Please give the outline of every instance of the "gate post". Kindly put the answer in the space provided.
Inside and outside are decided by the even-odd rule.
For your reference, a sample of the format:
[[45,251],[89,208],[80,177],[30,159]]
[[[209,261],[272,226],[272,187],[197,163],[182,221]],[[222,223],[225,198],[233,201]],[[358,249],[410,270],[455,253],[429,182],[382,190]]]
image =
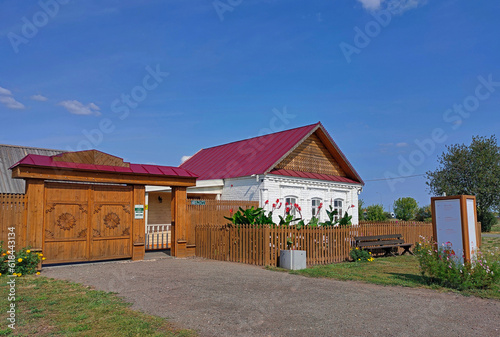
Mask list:
[[33,250],[42,250],[43,246],[44,214],[44,187],[45,189],[44,180],[40,179],[26,179],[26,200],[25,204],[26,214],[26,220],[25,229],[23,229],[22,238],[22,243],[26,246],[31,246]]
[[187,187],[172,187],[172,201],[171,205],[172,217],[172,236],[171,243],[172,241],[171,255],[179,257],[187,257],[187,248],[186,246],[188,234],[187,221]]
[[[133,242],[132,251],[132,260],[143,260],[145,253],[145,219],[136,219],[134,215],[132,217],[132,233],[133,237],[132,242]],[[133,205],[145,205],[145,185],[133,185]],[[134,213],[134,211],[131,212]]]

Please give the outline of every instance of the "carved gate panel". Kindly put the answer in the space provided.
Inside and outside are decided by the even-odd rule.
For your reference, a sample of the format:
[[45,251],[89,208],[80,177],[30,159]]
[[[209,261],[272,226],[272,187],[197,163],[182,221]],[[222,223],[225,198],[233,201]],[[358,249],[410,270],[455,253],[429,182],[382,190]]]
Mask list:
[[114,258],[122,258],[131,257],[132,209],[131,201],[132,199],[132,187],[106,186],[98,186],[97,184],[94,188],[94,199],[92,219],[91,254],[91,259],[94,260]]
[[43,251],[48,263],[68,262],[77,261],[83,261],[88,260],[88,187],[80,185],[59,184],[47,183],[46,185],[45,206],[44,247]]
[[132,206],[133,188],[128,186],[90,185],[59,183],[46,183],[44,229],[44,245],[43,249],[46,263],[58,263],[121,258],[128,258],[132,256]]

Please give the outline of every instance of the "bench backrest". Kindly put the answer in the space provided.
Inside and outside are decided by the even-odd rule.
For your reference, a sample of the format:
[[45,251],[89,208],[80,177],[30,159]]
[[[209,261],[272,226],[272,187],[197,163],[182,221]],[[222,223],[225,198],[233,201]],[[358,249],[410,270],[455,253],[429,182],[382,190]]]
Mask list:
[[363,236],[354,238],[356,242],[356,246],[360,247],[381,246],[388,245],[403,244],[404,240],[401,234],[388,234],[390,235],[368,236]]

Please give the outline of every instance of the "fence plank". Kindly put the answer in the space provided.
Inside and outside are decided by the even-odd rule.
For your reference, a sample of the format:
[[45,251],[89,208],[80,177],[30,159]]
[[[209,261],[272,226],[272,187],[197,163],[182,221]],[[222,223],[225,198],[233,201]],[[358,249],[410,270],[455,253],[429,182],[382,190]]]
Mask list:
[[365,223],[361,225],[344,228],[306,228],[299,230],[292,227],[262,225],[258,226],[244,225],[238,226],[202,225],[196,226],[196,256],[225,261],[239,262],[256,265],[268,265],[277,266],[281,250],[287,249],[287,239],[292,237],[294,249],[306,250],[307,265],[326,264],[344,261],[349,258],[349,253],[353,244],[355,236],[395,234],[402,234],[405,242],[412,243],[420,241],[420,236],[431,237],[432,233],[432,223],[405,222],[403,223]]

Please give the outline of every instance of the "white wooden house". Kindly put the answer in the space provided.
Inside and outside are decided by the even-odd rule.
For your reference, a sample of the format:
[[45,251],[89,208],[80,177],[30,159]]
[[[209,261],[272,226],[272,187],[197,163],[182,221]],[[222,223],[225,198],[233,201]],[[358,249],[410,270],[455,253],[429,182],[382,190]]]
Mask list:
[[[191,195],[227,200],[242,200],[257,201],[269,211],[273,204],[282,203],[282,208],[274,213],[275,221],[279,221],[278,214],[284,215],[285,203],[297,204],[301,207],[303,219],[309,220],[313,215],[319,216],[321,221],[326,218],[326,210],[330,204],[343,215],[346,211],[351,215],[353,224],[358,224],[358,196],[364,184],[362,179],[330,136],[320,122],[311,125],[200,150],[200,151],[179,166],[199,176],[197,186],[188,189]],[[324,206],[318,214],[319,204]]]

